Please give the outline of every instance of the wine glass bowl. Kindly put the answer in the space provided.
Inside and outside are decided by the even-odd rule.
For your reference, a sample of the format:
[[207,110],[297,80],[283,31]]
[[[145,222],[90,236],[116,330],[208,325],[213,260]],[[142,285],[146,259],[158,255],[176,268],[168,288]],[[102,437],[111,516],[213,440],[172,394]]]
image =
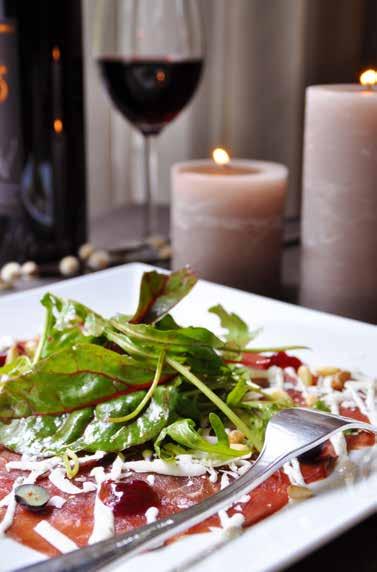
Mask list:
[[204,56],[203,38],[200,14],[197,0],[98,0],[94,36],[94,52],[102,80],[113,104],[120,112],[143,136],[144,143],[145,223],[144,234],[146,239],[155,229],[156,217],[153,205],[156,198],[156,181],[151,160],[151,140],[161,132],[187,105],[198,87],[202,72]]
[[163,128],[177,116],[190,100],[196,89],[201,75],[202,59],[183,60],[166,58],[162,60],[115,59],[107,57],[102,57],[98,61],[102,77],[112,100],[114,104],[126,119],[136,127],[145,135],[158,135]]

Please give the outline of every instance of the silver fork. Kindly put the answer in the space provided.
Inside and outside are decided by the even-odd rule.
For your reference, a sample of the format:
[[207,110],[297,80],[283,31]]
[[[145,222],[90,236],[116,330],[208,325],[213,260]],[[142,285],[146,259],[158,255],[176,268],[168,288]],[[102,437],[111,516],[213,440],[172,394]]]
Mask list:
[[377,433],[377,426],[347,418],[304,408],[284,409],[273,416],[267,426],[264,447],[253,466],[229,486],[201,502],[176,514],[132,531],[100,542],[65,555],[26,567],[23,571],[38,572],[81,572],[98,570],[120,558],[126,559],[134,556],[142,551],[155,547],[170,538],[201,522],[224,508],[228,508],[240,498],[258,486],[285,463],[319,445],[341,430],[356,429]]

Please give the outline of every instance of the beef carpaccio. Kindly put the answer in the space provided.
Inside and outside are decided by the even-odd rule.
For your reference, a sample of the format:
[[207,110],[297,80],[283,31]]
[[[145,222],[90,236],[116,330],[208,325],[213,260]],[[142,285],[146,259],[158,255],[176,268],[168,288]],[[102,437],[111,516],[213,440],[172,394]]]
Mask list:
[[[210,308],[210,312],[219,318],[223,333],[221,337],[202,327],[179,325],[169,311],[190,292],[197,279],[187,268],[169,275],[152,272],[145,273],[141,282],[139,302],[134,315],[117,314],[108,320],[81,303],[47,294],[41,299],[46,311],[45,325],[41,335],[30,341],[4,341],[0,353],[0,532],[48,555],[54,555],[87,545],[181,511],[228,486],[252,465],[262,448],[266,426],[273,415],[284,408],[303,406],[376,423],[377,384],[375,378],[336,366],[308,367],[302,360],[304,348],[298,346],[254,348],[253,341],[257,334],[243,319],[219,305]],[[353,449],[375,446],[375,437],[370,433],[351,431],[341,435],[286,465],[252,492],[187,532],[229,531],[249,526],[277,511],[290,502],[298,502],[314,494],[310,484],[327,477],[337,468],[349,464],[348,454]]]

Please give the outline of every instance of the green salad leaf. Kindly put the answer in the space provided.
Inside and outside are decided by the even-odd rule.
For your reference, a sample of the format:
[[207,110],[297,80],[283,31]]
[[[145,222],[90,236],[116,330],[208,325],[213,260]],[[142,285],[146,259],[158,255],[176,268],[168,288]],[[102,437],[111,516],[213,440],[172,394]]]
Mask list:
[[[195,428],[195,422],[191,419],[182,419],[173,423],[161,431],[159,436],[155,443],[155,450],[158,456],[166,460],[173,460],[177,454],[189,454],[195,457],[203,457],[203,455],[212,460],[232,459],[240,456],[240,451],[233,449],[223,440],[218,439],[216,443],[212,443],[205,439]],[[220,419],[216,415],[217,418],[215,422],[217,427],[219,433],[219,423]]]
[[106,420],[102,420],[96,415],[92,422],[86,428],[81,438],[75,442],[70,444],[70,448],[76,452],[84,450],[90,452],[94,452],[98,450],[109,452],[120,452],[155,439],[168,423],[174,407],[175,396],[176,390],[174,386],[161,386],[156,389],[148,406],[135,420],[130,423],[112,423]]
[[132,323],[155,323],[171,311],[171,309],[187,295],[196,283],[197,279],[187,267],[170,274],[164,274],[153,271],[144,273],[141,284],[140,291],[140,295],[137,309],[130,321]]
[[[209,310],[219,317],[226,334],[225,342],[206,328],[189,326],[181,327],[168,312],[189,293],[196,282],[196,277],[186,268],[171,274],[164,274],[154,271],[145,273],[142,278],[138,305],[134,315],[118,314],[109,320],[78,301],[64,299],[51,293],[42,298],[45,314],[45,324],[34,356],[19,355],[0,369],[0,444],[16,452],[46,455],[62,454],[69,449],[72,453],[101,451],[117,453],[148,442],[162,458],[170,459],[179,454],[188,453],[197,457],[218,460],[239,457],[241,452],[229,446],[227,431],[234,428],[242,432],[250,450],[261,450],[266,424],[275,411],[293,404],[273,401],[251,382],[252,370],[241,364],[237,356],[244,352],[257,351],[246,347],[257,333],[249,331],[247,324],[234,313],[228,313],[220,304]],[[205,426],[208,419],[213,436],[209,440],[195,426]],[[260,393],[260,399],[251,400],[253,390]]]
[[239,316],[234,313],[230,313],[225,310],[222,305],[218,304],[210,308],[208,311],[220,317],[221,327],[228,331],[225,337],[229,348],[237,349],[240,350],[246,347],[249,342],[256,336],[257,332],[250,332],[247,325]]
[[71,300],[61,298],[51,293],[47,293],[42,297],[41,304],[45,307],[46,313],[45,320],[45,324],[36,353],[34,357],[34,363],[55,352],[67,348],[71,348],[73,344],[82,343],[91,343],[96,338],[102,334],[106,322],[102,317],[91,310],[81,303]]
[[41,360],[30,370],[3,383],[0,395],[0,419],[18,418],[36,414],[57,414],[84,407],[127,391],[130,386],[150,383],[155,371],[150,369],[147,364],[143,366],[132,358],[128,356],[119,354],[103,347],[90,344],[78,344],[73,347],[56,352]]
[[157,437],[161,431],[168,423],[174,409],[175,396],[176,390],[174,386],[161,386],[156,389],[148,406],[134,422],[121,424],[108,422],[108,417],[112,415],[124,415],[133,411],[136,406],[141,402],[146,392],[142,391],[119,397],[102,404],[63,415],[55,415],[31,416],[13,420],[9,423],[0,423],[0,442],[8,448],[18,453],[47,454],[53,454],[60,453],[68,447],[75,452],[85,451],[94,452],[99,450],[107,452],[119,452],[147,442]]

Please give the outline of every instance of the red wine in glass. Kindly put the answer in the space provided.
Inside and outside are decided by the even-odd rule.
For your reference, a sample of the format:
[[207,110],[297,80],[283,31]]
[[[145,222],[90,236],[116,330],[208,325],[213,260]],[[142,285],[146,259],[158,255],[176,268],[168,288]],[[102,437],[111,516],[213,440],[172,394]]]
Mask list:
[[108,56],[103,56],[97,59],[101,74],[109,94],[114,104],[127,119],[145,135],[157,135],[163,127],[173,120],[189,101],[196,90],[200,79],[204,60],[200,58],[184,59],[165,58],[161,59],[145,59],[134,58],[130,59]]

